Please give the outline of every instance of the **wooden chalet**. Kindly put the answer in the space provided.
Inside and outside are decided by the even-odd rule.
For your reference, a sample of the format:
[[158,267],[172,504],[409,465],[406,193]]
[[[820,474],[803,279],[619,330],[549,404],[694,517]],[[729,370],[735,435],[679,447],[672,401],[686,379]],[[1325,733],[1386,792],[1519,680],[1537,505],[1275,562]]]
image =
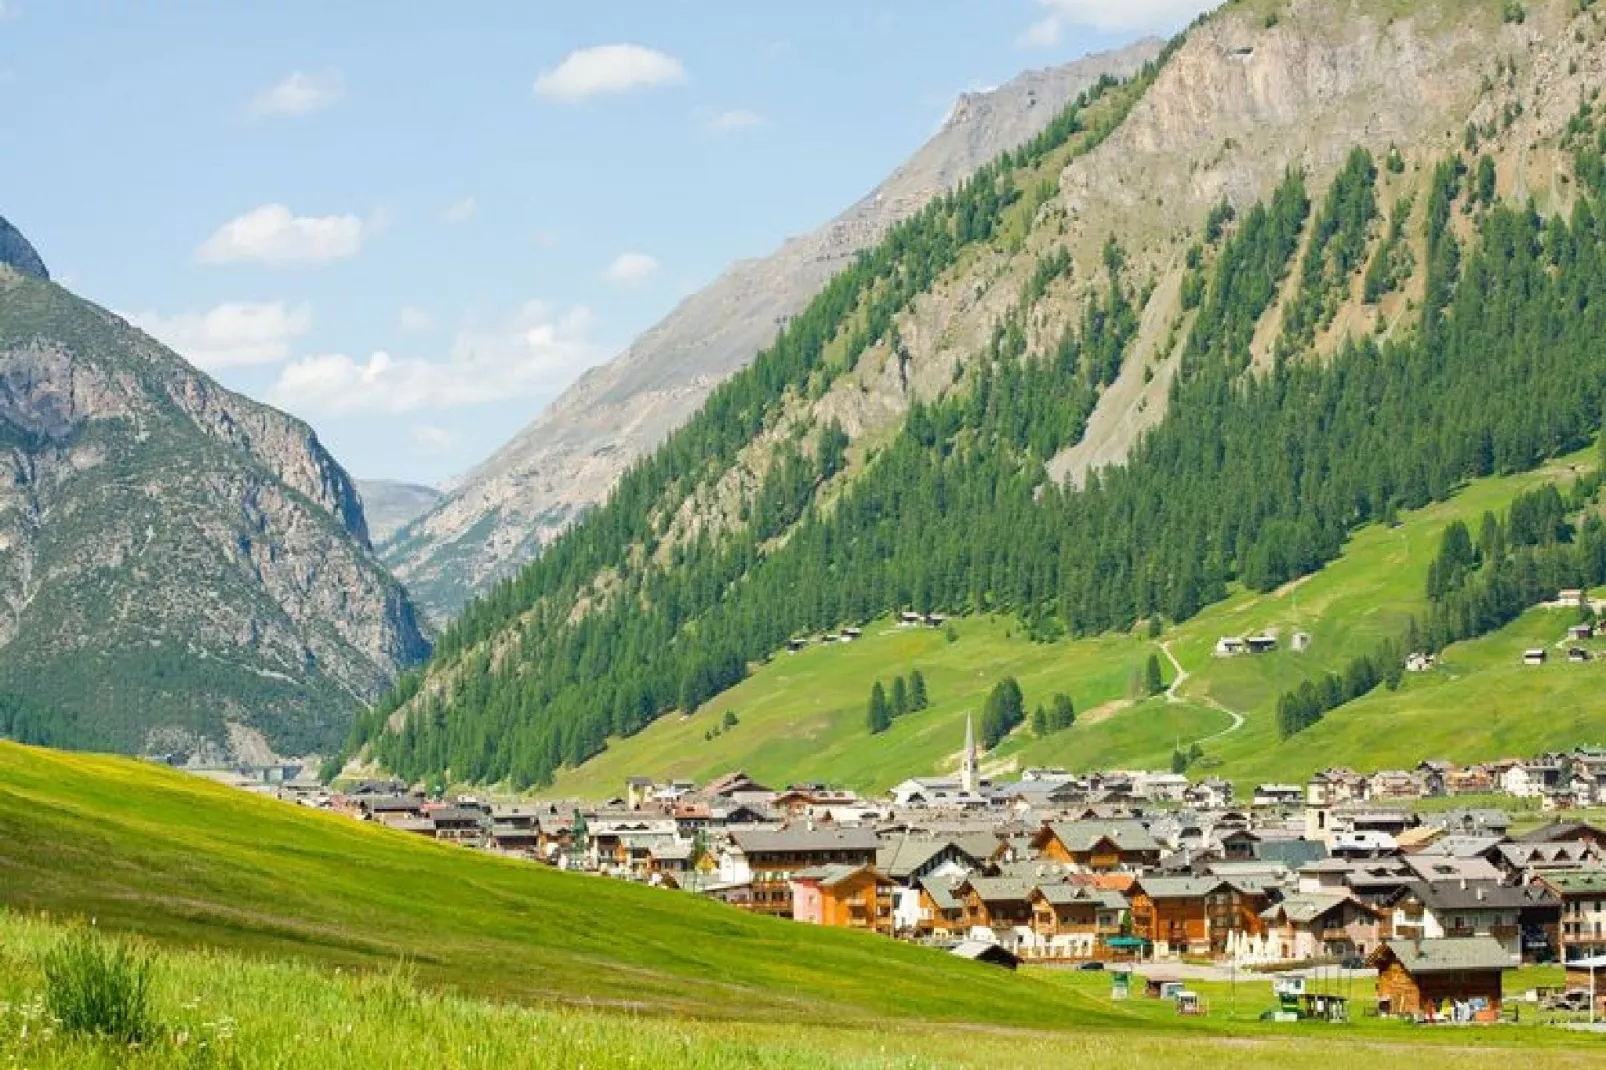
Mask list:
[[1377,989],[1380,1012],[1387,1015],[1437,1021],[1455,1019],[1490,1022],[1498,1020],[1503,998],[1503,973],[1516,968],[1510,955],[1497,941],[1486,937],[1455,938],[1387,941],[1372,953],[1367,962],[1378,970]]
[[870,865],[835,864],[798,871],[790,879],[794,920],[817,925],[873,931],[890,936],[893,931],[893,881]]
[[1040,859],[1066,863],[1096,871],[1145,869],[1159,864],[1161,846],[1141,822],[1134,820],[1086,820],[1046,824],[1032,837],[1031,846]]

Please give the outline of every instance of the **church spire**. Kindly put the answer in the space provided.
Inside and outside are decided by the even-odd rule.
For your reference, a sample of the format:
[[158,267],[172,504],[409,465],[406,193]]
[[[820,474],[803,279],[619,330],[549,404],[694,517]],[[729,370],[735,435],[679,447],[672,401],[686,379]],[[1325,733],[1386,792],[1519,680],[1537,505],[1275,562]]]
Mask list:
[[978,760],[971,714],[967,713],[965,741],[960,773],[960,787],[964,794],[976,794],[978,787]]

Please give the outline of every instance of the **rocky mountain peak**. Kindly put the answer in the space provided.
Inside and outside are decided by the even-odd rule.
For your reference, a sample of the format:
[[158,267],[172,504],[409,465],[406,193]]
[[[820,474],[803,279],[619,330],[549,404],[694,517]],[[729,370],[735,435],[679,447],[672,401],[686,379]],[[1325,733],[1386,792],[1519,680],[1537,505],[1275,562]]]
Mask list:
[[8,266],[24,275],[47,281],[50,276],[42,259],[25,236],[3,217],[0,217],[0,264]]

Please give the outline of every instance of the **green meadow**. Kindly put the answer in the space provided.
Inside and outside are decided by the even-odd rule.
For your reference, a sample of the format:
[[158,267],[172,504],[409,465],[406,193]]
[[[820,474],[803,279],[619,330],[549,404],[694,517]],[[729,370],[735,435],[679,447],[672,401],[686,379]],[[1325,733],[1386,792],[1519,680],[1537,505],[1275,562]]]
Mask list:
[[[716,903],[446,846],[258,797],[134,762],[4,745],[0,761],[0,1065],[47,1069],[87,1067],[369,1070],[374,1067],[793,1068],[1241,1066],[1247,1057],[1294,1070],[1367,1065],[1406,1047],[1420,1070],[1597,1065],[1602,1041],[1543,1026],[1531,1017],[1513,1027],[1439,1032],[1366,1017],[1344,1026],[1261,1023],[1272,994],[1266,977],[1193,984],[1211,1004],[1208,1019],[1181,1019],[1160,1000],[1113,1001],[1106,975],[1031,968],[1012,973],[878,937],[755,917]],[[135,1046],[69,1031],[57,1015],[47,969],[59,947],[92,924],[97,945],[120,944],[149,962],[148,1004]],[[1512,988],[1555,981],[1553,970],[1513,980]],[[1354,981],[1357,1006],[1367,1001],[1368,983]]]
[[[1397,692],[1381,688],[1286,742],[1278,738],[1276,699],[1305,679],[1338,670],[1385,638],[1402,639],[1410,617],[1426,615],[1425,579],[1445,527],[1457,518],[1475,526],[1485,510],[1502,511],[1517,493],[1548,482],[1568,483],[1592,454],[1579,454],[1523,475],[1476,481],[1450,500],[1403,516],[1396,526],[1375,525],[1357,532],[1340,558],[1312,576],[1267,595],[1242,590],[1154,639],[1141,627],[1131,634],[1044,643],[1031,642],[1011,617],[975,617],[953,620],[953,642],[940,630],[873,621],[855,643],[811,646],[796,654],[778,653],[742,683],[691,714],[667,716],[576,769],[562,771],[549,794],[601,799],[618,793],[629,775],[704,779],[736,767],[769,784],[821,780],[877,792],[907,777],[952,771],[957,765],[967,713],[979,713],[990,689],[1006,675],[1018,678],[1030,709],[1064,691],[1079,711],[1074,727],[1039,738],[1023,725],[982,762],[998,775],[1033,764],[1075,768],[1168,767],[1174,750],[1198,744],[1205,754],[1189,773],[1220,776],[1247,786],[1262,780],[1301,780],[1325,766],[1344,764],[1366,769],[1413,765],[1424,757],[1476,760],[1606,740],[1606,659],[1576,666],[1556,655],[1541,669],[1520,665],[1523,648],[1555,645],[1574,618],[1569,612],[1537,610],[1497,633],[1449,648],[1435,671],[1409,676]],[[870,688],[916,669],[926,675],[932,706],[896,720],[888,732],[871,737],[864,722]],[[1131,698],[1131,678],[1164,644],[1189,675],[1173,697]],[[1274,630],[1284,641],[1276,654],[1225,659],[1212,656],[1218,637]],[[1311,635],[1309,650],[1295,654],[1287,642],[1297,630]],[[725,712],[736,711],[738,724],[723,728]],[[1161,660],[1168,684],[1175,674],[1169,659]],[[1245,719],[1235,731],[1229,709]]]

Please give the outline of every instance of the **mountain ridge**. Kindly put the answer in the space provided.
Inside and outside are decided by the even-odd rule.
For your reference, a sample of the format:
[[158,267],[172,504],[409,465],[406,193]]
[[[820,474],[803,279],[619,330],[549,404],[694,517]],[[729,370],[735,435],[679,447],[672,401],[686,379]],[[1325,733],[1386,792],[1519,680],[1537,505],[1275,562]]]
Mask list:
[[262,735],[283,754],[326,748],[337,741],[354,713],[429,652],[410,599],[374,558],[357,487],[305,423],[226,390],[128,323],[47,281],[0,268],[0,692],[29,710],[1,727],[12,735],[56,744],[182,755],[228,752],[230,735],[241,727]]
[[382,549],[384,560],[434,614],[448,613],[524,563],[580,513],[600,501],[627,466],[691,414],[717,383],[749,361],[831,276],[859,250],[998,153],[1027,141],[1079,92],[1104,75],[1130,73],[1157,53],[1162,43],[1147,38],[1131,46],[1052,68],[1027,72],[994,91],[961,94],[941,131],[882,183],[821,229],[789,239],[772,255],[736,262],[706,289],[689,298],[613,360],[589,371],[492,457],[446,485],[447,500],[397,534]]

